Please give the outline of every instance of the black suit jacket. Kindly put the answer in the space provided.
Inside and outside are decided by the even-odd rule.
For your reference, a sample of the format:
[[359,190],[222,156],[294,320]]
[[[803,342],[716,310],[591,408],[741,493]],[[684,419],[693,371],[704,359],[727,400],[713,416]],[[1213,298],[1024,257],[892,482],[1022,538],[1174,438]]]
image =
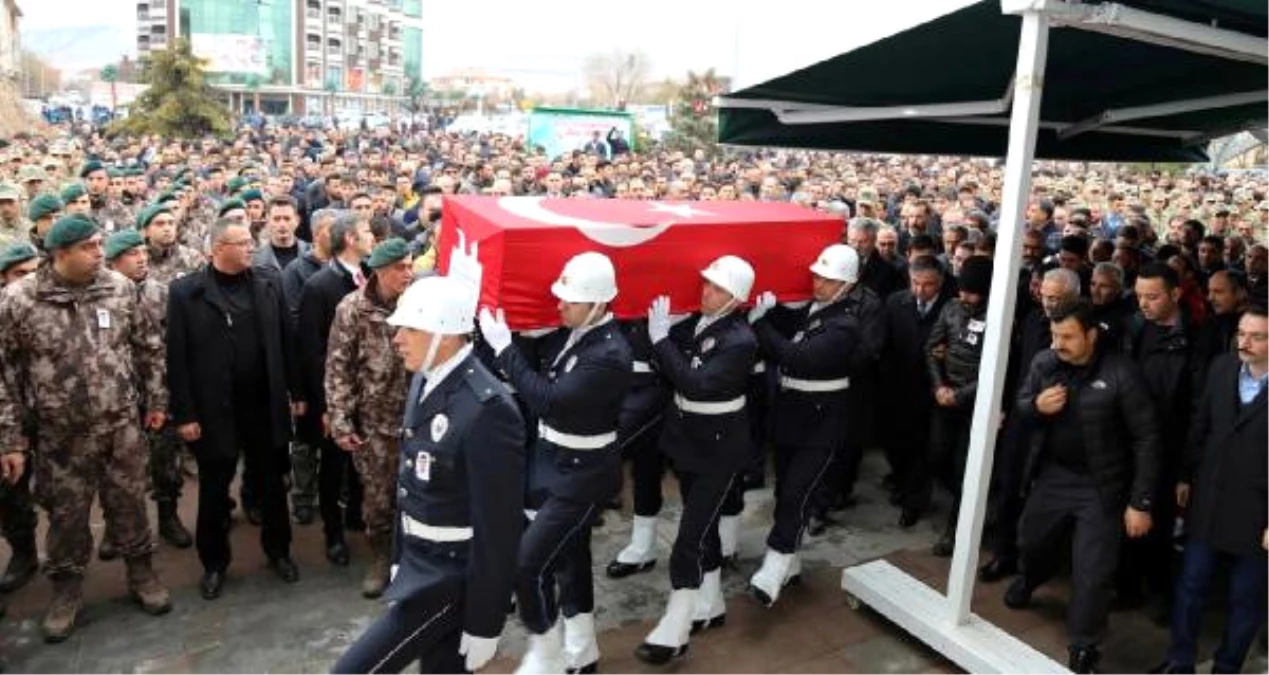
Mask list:
[[937,296],[924,317],[918,316],[916,299],[910,290],[904,290],[887,297],[885,308],[886,336],[880,363],[881,373],[880,381],[890,407],[896,411],[911,410],[913,406],[927,407],[933,403],[932,388],[925,362],[925,346],[931,330],[947,299],[941,295]]
[[[210,264],[201,271],[173,281],[169,288],[167,336],[167,368],[171,415],[174,425],[199,422],[203,437],[191,446],[196,455],[217,458],[236,457],[239,450],[234,422],[231,340],[227,301],[213,279]],[[243,273],[251,276],[255,310],[262,338],[269,404],[267,430],[248,430],[243,433],[269,433],[273,446],[284,448],[291,438],[290,400],[303,400],[297,362],[289,346],[291,339],[281,281],[276,274],[264,269],[252,269]]]
[[358,288],[352,276],[337,260],[333,260],[306,281],[300,295],[295,345],[303,373],[304,394],[310,407],[309,415],[318,415],[325,411],[324,377],[329,335],[337,304],[348,294]]
[[903,276],[897,268],[874,253],[862,265],[859,274],[859,283],[869,288],[884,302],[889,296],[903,287]]

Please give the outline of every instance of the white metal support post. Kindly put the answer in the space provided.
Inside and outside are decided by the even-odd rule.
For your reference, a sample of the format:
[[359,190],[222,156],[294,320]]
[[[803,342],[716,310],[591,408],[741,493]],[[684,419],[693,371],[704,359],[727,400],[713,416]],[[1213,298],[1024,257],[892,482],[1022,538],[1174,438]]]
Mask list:
[[1014,308],[1025,212],[1030,188],[1030,172],[1035,150],[1048,40],[1048,21],[1043,8],[1024,10],[1015,78],[998,247],[987,314],[987,327],[963,487],[955,551],[952,559],[947,597],[883,560],[844,569],[841,587],[850,594],[852,602],[863,602],[971,673],[1047,673],[1066,672],[1063,666],[1013,636],[971,613],[972,594],[992,467],[994,447],[1009,350],[1008,340]]

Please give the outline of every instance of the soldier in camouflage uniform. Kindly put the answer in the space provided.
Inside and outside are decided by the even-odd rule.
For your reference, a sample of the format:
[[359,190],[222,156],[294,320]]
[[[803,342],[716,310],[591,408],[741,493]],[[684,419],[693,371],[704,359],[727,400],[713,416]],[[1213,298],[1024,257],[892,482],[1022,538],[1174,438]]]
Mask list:
[[78,182],[74,182],[65,186],[60,194],[60,198],[63,204],[63,209],[66,214],[81,214],[91,216],[91,201],[84,185]]
[[[15,484],[0,483],[0,527],[11,548],[12,554],[0,580],[0,593],[11,593],[25,585],[38,569],[39,564],[35,536],[38,520],[30,490],[30,472],[26,471]],[[0,286],[9,286],[35,270],[40,260],[38,251],[30,244],[14,243],[0,253]]]
[[386,322],[412,277],[412,260],[407,242],[393,237],[375,248],[368,263],[374,273],[364,288],[350,293],[338,303],[329,338],[325,378],[330,434],[341,448],[350,453],[364,488],[363,516],[372,553],[372,562],[363,581],[362,592],[367,599],[381,596],[389,579],[395,511],[399,428],[409,382],[402,360],[396,357],[392,342],[395,329]]
[[48,180],[47,176],[42,168],[35,164],[28,164],[21,169],[18,174],[18,181],[24,190],[23,201],[24,208],[29,202],[45,191]]
[[[179,519],[177,507],[180,498],[183,480],[180,464],[182,445],[171,424],[158,431],[147,431],[151,489],[151,494],[157,506],[159,536],[171,545],[183,549],[192,546],[192,538]],[[144,240],[136,230],[129,229],[111,235],[105,242],[105,259],[110,268],[129,278],[136,286],[140,306],[166,334],[167,286],[148,278],[148,258]],[[139,223],[148,220],[165,209],[159,205],[142,211],[138,218]]]
[[176,220],[170,209],[165,209],[153,215],[143,223],[137,220],[138,230],[142,232],[148,242],[149,264],[149,277],[162,284],[166,285],[178,278],[202,268],[207,261],[203,254],[178,242]]
[[32,200],[28,207],[27,212],[28,219],[33,222],[33,230],[30,235],[31,242],[42,254],[46,253],[43,247],[43,239],[61,213],[64,205],[57,195],[49,194],[43,194]]
[[91,208],[91,215],[106,232],[111,232],[128,227],[133,220],[132,214],[117,200],[112,198],[110,191],[111,178],[108,170],[97,159],[85,163],[79,174],[86,186]]
[[[166,417],[165,365],[160,330],[140,308],[132,281],[102,267],[101,233],[94,221],[80,214],[61,218],[44,239],[53,259],[6,290],[0,301],[0,352],[5,355],[0,383],[0,446],[5,453],[28,452],[27,423],[33,420],[38,453],[32,458],[35,499],[48,514],[46,571],[53,582],[53,597],[42,625],[47,642],[60,642],[69,637],[82,606],[82,582],[92,547],[89,519],[93,500],[99,495],[107,522],[126,561],[128,590],[147,613],[160,614],[170,610],[170,596],[153,571],[151,560],[153,546],[145,505],[145,453],[136,409],[144,403],[147,428],[161,429]],[[137,382],[143,382],[143,401],[139,401]]]
[[14,243],[30,243],[30,232],[33,228],[32,223],[22,215],[20,203],[21,191],[15,183],[0,183],[0,249]]

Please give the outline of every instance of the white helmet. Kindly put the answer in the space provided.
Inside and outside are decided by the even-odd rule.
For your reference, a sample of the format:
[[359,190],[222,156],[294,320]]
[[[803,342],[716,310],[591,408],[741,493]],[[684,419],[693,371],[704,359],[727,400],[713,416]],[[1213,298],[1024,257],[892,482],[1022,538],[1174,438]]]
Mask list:
[[747,301],[755,279],[755,271],[749,263],[738,257],[730,255],[725,255],[715,260],[701,273],[704,278],[729,292],[738,303],[743,303]]
[[414,329],[438,335],[463,335],[473,332],[474,326],[475,304],[472,289],[456,279],[432,275],[413,282],[405,291],[399,300],[396,309],[387,321],[390,325]]
[[556,282],[552,285],[551,290],[555,297],[566,302],[581,303],[610,303],[617,295],[614,266],[608,257],[598,252],[587,252],[577,255],[568,261]]
[[825,249],[810,267],[811,272],[825,278],[854,284],[858,282],[859,257],[854,248],[844,244],[832,244]]

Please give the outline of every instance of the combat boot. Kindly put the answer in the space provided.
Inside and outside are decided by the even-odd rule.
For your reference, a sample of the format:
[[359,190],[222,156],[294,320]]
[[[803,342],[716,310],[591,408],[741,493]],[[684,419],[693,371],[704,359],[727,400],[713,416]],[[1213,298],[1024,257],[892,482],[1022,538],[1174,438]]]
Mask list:
[[65,641],[72,633],[79,613],[82,608],[82,575],[63,574],[53,578],[53,596],[43,622],[42,627],[45,643],[59,643]]
[[388,585],[391,562],[391,555],[390,536],[371,536],[369,541],[372,555],[371,561],[362,583],[362,596],[368,599],[380,598]]
[[129,591],[146,613],[153,615],[161,615],[171,611],[170,595],[168,589],[162,584],[153,570],[150,554],[146,554],[126,560],[127,568],[127,583]]
[[179,549],[189,548],[193,543],[192,537],[183,525],[180,520],[175,502],[166,501],[158,503],[158,533],[164,541]]
[[12,593],[26,584],[39,569],[39,562],[34,533],[29,533],[16,537],[11,543],[12,555],[3,573],[0,577],[0,593]]

